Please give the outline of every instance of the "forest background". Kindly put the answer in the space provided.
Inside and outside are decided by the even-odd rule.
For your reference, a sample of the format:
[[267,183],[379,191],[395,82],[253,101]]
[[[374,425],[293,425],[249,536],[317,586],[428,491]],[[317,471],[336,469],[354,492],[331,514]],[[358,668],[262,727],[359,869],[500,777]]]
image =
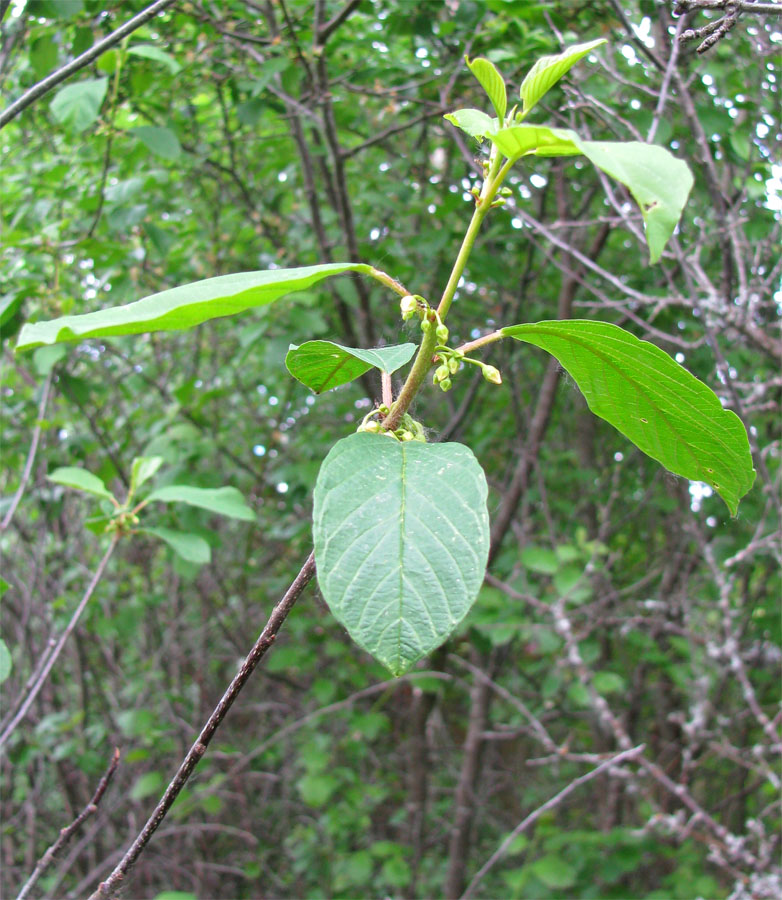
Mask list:
[[[782,19],[747,12],[704,53],[678,37],[719,20],[724,11],[652,0],[429,2],[289,0],[174,3],[15,116],[2,130],[2,268],[0,325],[3,344],[2,595],[2,896],[15,896],[58,833],[87,807],[91,813],[37,877],[31,896],[83,897],[115,868],[311,548],[312,489],[322,458],[381,398],[373,375],[316,398],[284,370],[287,345],[316,337],[364,348],[409,339],[395,297],[360,277],[337,279],[258,311],[169,334],[97,341],[12,354],[21,323],[110,306],[213,275],[348,259],[372,263],[425,296],[438,296],[470,215],[480,170],[478,145],[441,118],[456,107],[486,106],[463,55],[489,57],[515,90],[536,58],[578,41],[608,39],[543,99],[546,121],[595,139],[657,141],[691,164],[696,180],[679,229],[657,266],[647,265],[640,215],[625,190],[576,158],[516,165],[508,201],[483,227],[448,323],[462,342],[507,322],[573,317],[613,322],[660,346],[713,388],[747,426],[758,479],[734,518],[708,486],[672,477],[589,411],[575,384],[543,352],[497,343],[481,357],[502,371],[502,386],[487,386],[478,371],[461,374],[449,393],[424,388],[413,409],[432,441],[467,442],[487,472],[492,535],[490,571],[473,610],[445,646],[397,680],[351,642],[310,585],[229,714],[185,790],[125,880],[127,897],[229,898],[302,897],[734,898],[779,896],[780,781],[779,446],[782,154],[779,71]],[[4,106],[147,7],[135,0],[4,0],[0,60]],[[146,511],[150,533],[123,537],[106,563],[99,501],[46,480],[57,466],[84,466],[121,493],[137,456],[163,456],[156,483],[238,487],[255,516],[247,523],[183,505]],[[88,602],[50,673],[41,678],[47,655],[86,595]],[[88,806],[115,754],[121,753],[95,809]]]

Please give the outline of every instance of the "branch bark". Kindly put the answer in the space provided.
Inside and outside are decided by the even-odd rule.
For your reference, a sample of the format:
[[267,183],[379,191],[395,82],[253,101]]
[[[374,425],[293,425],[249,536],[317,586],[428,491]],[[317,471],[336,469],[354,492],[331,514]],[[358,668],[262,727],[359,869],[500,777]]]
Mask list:
[[38,99],[70,76],[88,65],[106,51],[172,4],[177,0],[157,0],[154,3],[83,53],[64,66],[54,71],[27,91],[0,114],[0,130]]

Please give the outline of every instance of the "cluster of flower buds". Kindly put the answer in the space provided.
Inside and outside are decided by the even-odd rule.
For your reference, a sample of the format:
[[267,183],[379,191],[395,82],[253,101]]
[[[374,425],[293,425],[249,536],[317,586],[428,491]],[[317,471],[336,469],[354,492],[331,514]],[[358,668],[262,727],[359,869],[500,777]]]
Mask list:
[[390,411],[387,405],[381,405],[366,415],[356,431],[389,436],[401,442],[417,441],[426,442],[425,432],[421,423],[416,421],[408,413],[404,414],[398,428],[393,431],[387,431],[376,417],[386,418]]
[[433,383],[440,386],[443,391],[448,391],[452,385],[451,377],[457,373],[463,363],[474,365],[480,368],[485,379],[492,384],[502,384],[502,379],[499,370],[495,367],[465,356],[461,351],[443,346],[436,346],[436,353],[440,364],[436,368],[433,378]]

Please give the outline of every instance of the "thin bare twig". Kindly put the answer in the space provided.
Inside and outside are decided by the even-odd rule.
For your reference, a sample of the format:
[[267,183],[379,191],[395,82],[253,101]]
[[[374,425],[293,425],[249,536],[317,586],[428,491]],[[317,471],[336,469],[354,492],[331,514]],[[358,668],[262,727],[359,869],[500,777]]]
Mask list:
[[577,788],[593,779],[608,769],[613,768],[622,763],[633,760],[643,753],[646,745],[642,744],[635,747],[621,752],[602,763],[586,774],[578,777],[571,782],[557,794],[551,798],[522,820],[504,840],[492,855],[476,874],[462,895],[461,900],[474,896],[474,892],[480,882],[490,870],[505,854],[508,848],[516,838],[525,831],[545,812],[557,806],[564,799]]
[[0,736],[0,749],[5,744],[17,726],[25,716],[40,690],[59,656],[68,638],[74,629],[101,579],[120,538],[119,532],[115,532],[110,543],[93,576],[82,598],[54,648],[49,654],[43,667],[32,685],[28,694],[18,711]]
[[5,516],[0,524],[0,532],[6,531],[22,498],[31,474],[38,446],[43,428],[42,422],[49,399],[53,377],[53,368],[45,380],[38,408],[36,425],[33,434],[30,447],[19,485]]
[[272,645],[289,612],[304,589],[315,574],[315,554],[311,552],[286,593],[275,607],[257,640],[196,739],[151,815],[129,849],[109,876],[90,897],[89,900],[106,900],[114,896],[129,871],[146,847],[154,833],[165,817],[205,752],[212,738],[260,660]]
[[18,894],[17,900],[24,900],[39,879],[65,845],[86,820],[90,816],[96,813],[100,802],[111,781],[118,766],[120,758],[120,749],[115,748],[110,765],[100,780],[92,798],[71,824],[61,830],[57,839],[45,852],[38,861],[33,872]]

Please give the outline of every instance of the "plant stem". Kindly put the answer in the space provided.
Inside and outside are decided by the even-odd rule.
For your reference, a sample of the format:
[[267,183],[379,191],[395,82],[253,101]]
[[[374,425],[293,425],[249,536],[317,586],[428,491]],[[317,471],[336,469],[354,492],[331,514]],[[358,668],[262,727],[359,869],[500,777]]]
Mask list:
[[369,274],[378,281],[391,289],[401,296],[408,296],[410,293],[401,283],[394,279],[386,273],[371,266],[371,271]]
[[456,349],[464,355],[491,343],[500,340],[505,337],[500,330],[496,330],[479,338],[461,345]]
[[[502,155],[497,152],[491,161],[489,170],[476,203],[474,212],[453,267],[436,313],[440,321],[444,321],[483,220],[488,213],[498,190],[511,166],[510,160],[502,166]],[[429,332],[425,333],[414,364],[390,413],[382,423],[387,430],[392,431],[396,429],[422,383],[432,364],[432,357],[437,341],[434,327]]]
[[476,202],[475,209],[438,307],[437,312],[441,320],[445,320],[458,285],[471,252],[482,222],[488,213],[498,190],[509,168],[507,164],[501,171],[502,155],[497,152],[490,164],[490,168]]
[[409,407],[432,364],[432,358],[437,341],[435,330],[432,322],[432,326],[428,332],[424,333],[416,358],[403,387],[392,408],[390,413],[382,423],[386,430],[393,431],[398,427],[402,417]]

